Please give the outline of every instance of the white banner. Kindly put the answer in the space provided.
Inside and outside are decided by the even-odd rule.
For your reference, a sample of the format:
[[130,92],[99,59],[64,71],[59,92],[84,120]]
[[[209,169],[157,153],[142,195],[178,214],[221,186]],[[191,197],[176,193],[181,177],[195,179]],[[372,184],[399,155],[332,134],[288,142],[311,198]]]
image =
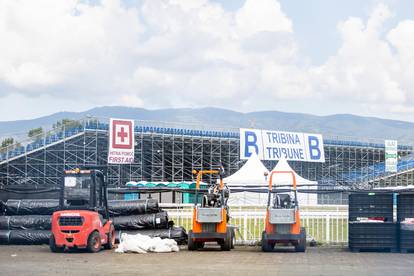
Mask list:
[[385,171],[388,172],[397,172],[398,154],[398,152],[397,148],[398,144],[396,140],[385,140]]
[[111,118],[110,121],[109,139],[108,154],[108,164],[129,164],[134,162],[134,147],[135,143],[134,132],[134,120],[116,119]]
[[254,151],[258,155],[261,160],[278,160],[282,158],[289,160],[313,162],[325,162],[323,139],[322,135],[318,134],[314,134],[267,130],[249,129],[240,129],[240,159],[248,159]]

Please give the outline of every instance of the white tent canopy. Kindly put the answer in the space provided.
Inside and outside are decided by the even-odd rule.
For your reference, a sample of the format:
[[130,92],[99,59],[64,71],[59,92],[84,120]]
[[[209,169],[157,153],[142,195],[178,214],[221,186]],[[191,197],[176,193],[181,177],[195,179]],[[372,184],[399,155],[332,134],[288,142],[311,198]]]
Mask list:
[[[225,184],[231,189],[232,186],[236,186],[263,185],[267,185],[267,182],[265,174],[268,174],[269,172],[256,154],[252,154],[252,155],[247,161],[237,172],[232,175],[228,177],[223,179]],[[261,204],[266,201],[267,195],[263,193],[241,192],[231,194],[228,203],[231,205],[257,205]]]
[[260,160],[256,154],[252,154],[252,155],[242,167],[234,174],[223,179],[225,183],[229,186],[252,185],[266,185],[267,183],[265,176],[265,172],[266,174],[270,173]]
[[[280,159],[277,164],[272,171],[290,171],[294,173],[296,180],[296,182],[298,186],[303,185],[310,185],[315,184],[315,185],[319,182],[315,181],[312,181],[304,178],[299,175],[293,170],[285,159]],[[279,174],[277,174],[277,173],[273,175],[273,180],[272,178],[273,185],[291,185],[293,184],[292,175],[287,173]]]
[[[245,186],[247,190],[249,185],[253,185],[252,189],[257,189],[257,185],[262,185],[267,188],[268,180],[265,174],[270,174],[257,155],[253,154],[241,168],[237,172],[230,176],[223,179],[225,184],[231,189],[232,186]],[[267,205],[267,193],[241,192],[240,193],[231,193],[228,204],[233,205]],[[286,160],[283,159],[278,162],[273,171],[292,171],[295,175],[297,184],[300,189],[316,189],[316,186],[310,187],[299,187],[302,185],[317,185],[316,181],[307,180],[296,173],[289,165]],[[275,174],[273,177],[273,185],[292,185],[292,178],[291,174]],[[309,205],[317,204],[317,194],[312,194],[298,193],[298,199],[300,204]]]

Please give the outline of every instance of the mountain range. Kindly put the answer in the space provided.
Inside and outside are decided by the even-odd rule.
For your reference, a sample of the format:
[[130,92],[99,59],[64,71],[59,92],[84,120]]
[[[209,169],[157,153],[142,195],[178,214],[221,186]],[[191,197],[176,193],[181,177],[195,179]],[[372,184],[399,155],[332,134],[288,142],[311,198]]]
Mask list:
[[51,129],[53,123],[63,119],[81,119],[89,116],[107,119],[111,117],[118,118],[176,123],[208,128],[210,127],[231,128],[235,130],[240,127],[303,132],[318,133],[328,136],[348,137],[351,139],[364,140],[368,138],[385,139],[395,139],[404,144],[412,144],[414,140],[414,123],[401,121],[359,116],[347,114],[341,114],[325,116],[320,116],[298,113],[291,113],[275,111],[262,111],[245,113],[217,108],[183,108],[151,110],[140,108],[117,106],[103,106],[80,112],[60,112],[38,118],[27,120],[5,121],[0,122],[0,138],[14,137],[18,140],[24,139],[29,130],[40,126],[46,129]]

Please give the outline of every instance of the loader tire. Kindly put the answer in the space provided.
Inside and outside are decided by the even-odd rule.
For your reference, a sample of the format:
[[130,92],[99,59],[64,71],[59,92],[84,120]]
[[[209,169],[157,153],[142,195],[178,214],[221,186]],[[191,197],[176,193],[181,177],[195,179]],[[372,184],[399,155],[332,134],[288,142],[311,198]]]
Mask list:
[[191,229],[188,233],[188,250],[190,251],[194,251],[198,249],[197,243],[193,240],[193,232]]
[[300,230],[301,237],[297,245],[295,245],[295,251],[298,252],[305,252],[306,250],[306,229],[302,227],[301,228],[301,232]]
[[274,244],[271,244],[267,238],[266,232],[264,231],[263,230],[261,243],[262,249],[262,251],[265,252],[272,252],[274,248]]
[[229,228],[227,228],[226,232],[226,236],[222,245],[221,246],[221,250],[224,251],[230,251],[232,246],[232,230]]

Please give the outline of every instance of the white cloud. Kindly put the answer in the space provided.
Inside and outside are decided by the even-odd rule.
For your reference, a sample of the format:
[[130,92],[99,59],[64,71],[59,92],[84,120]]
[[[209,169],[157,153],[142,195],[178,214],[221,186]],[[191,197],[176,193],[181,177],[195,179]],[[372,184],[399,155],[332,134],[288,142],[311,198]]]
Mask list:
[[414,36],[408,34],[414,32],[414,25],[408,27],[410,21],[401,23],[387,33],[384,27],[384,22],[392,15],[387,7],[381,4],[374,9],[366,23],[358,18],[351,18],[339,24],[338,29],[342,37],[342,44],[336,55],[332,57],[322,66],[311,69],[311,78],[314,83],[314,89],[319,90],[327,101],[343,100],[345,104],[360,104],[362,113],[381,115],[394,115],[391,113],[402,113],[409,112],[414,102],[412,96],[414,84],[405,85],[410,78],[405,79],[407,70],[413,70],[414,65],[411,52],[407,50],[407,46],[413,43]]
[[253,35],[260,32],[292,32],[292,25],[291,21],[287,18],[281,10],[280,4],[276,1],[270,0],[263,0],[259,1],[255,0],[247,0],[243,6],[236,14],[236,22],[239,32],[240,36],[246,36]]
[[[97,6],[74,0],[10,1],[0,0],[0,99],[39,97],[43,99],[58,99],[69,104],[68,109],[77,110],[77,106],[87,106],[119,104],[153,108],[214,105],[240,110],[274,109],[290,106],[290,110],[322,113],[310,108],[310,98],[334,105],[348,104],[350,109],[377,116],[386,110],[388,115],[402,116],[411,112],[414,101],[414,53],[414,21],[402,21],[389,31],[383,25],[393,14],[384,4],[377,5],[366,22],[359,18],[350,18],[338,24],[338,31],[341,35],[342,44],[337,53],[320,66],[313,66],[299,52],[292,21],[285,15],[278,0],[248,0],[236,11],[227,11],[221,5],[204,0],[148,0],[135,7],[128,7],[119,0],[106,0]],[[347,112],[345,107],[339,112]],[[44,105],[52,103],[45,100]]]
[[[61,1],[45,0],[41,1],[0,1],[0,59],[0,78],[6,84],[24,94],[35,94],[50,93],[54,90],[61,91],[68,87],[74,88],[87,86],[89,91],[99,91],[101,86],[96,84],[103,81],[111,81],[112,77],[117,75],[116,71],[128,64],[128,53],[138,42],[134,39],[141,30],[137,11],[132,9],[127,10],[112,1],[105,1],[103,6],[90,6],[72,1]],[[64,98],[66,95],[58,94]]]

